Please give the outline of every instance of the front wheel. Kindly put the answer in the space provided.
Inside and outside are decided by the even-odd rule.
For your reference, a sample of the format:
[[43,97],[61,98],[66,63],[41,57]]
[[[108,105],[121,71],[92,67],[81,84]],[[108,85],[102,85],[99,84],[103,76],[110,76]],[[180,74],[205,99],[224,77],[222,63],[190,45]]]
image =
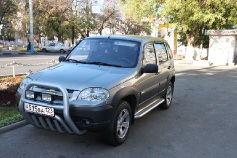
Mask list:
[[66,52],[62,49],[60,49],[60,53],[63,53]]
[[169,84],[167,88],[165,96],[164,95],[165,102],[162,103],[159,107],[159,108],[164,109],[168,109],[170,107],[172,100],[173,96],[174,86],[171,81],[170,83],[169,81]]
[[116,111],[112,121],[111,123],[105,132],[105,139],[108,143],[116,146],[122,144],[126,139],[128,135],[131,123],[131,109],[129,103],[125,101],[121,101]]

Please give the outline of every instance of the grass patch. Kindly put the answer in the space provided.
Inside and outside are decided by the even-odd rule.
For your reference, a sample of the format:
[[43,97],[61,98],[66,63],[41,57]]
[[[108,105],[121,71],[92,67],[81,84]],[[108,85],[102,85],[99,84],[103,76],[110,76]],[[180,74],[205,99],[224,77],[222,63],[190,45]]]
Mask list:
[[0,127],[6,126],[19,121],[23,120],[23,116],[19,113],[16,107],[0,107]]
[[[27,47],[17,47],[16,50],[24,52],[27,52]],[[41,49],[37,47],[34,47],[34,51],[40,51]]]

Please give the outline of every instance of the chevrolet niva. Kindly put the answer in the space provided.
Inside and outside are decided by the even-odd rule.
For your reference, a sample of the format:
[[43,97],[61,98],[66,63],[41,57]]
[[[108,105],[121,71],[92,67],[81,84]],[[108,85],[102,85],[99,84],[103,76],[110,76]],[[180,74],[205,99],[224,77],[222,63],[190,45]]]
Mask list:
[[134,119],[140,118],[156,107],[164,109],[168,109],[171,104],[174,90],[175,74],[173,54],[167,42],[163,39],[151,37],[130,35],[124,36],[99,36],[84,38],[66,57],[62,56],[59,59],[60,63],[29,75],[22,82],[16,94],[18,108],[26,121],[39,128],[48,129],[62,133],[66,133],[82,135],[89,131],[103,132],[107,142],[113,145],[120,145],[126,140],[131,126],[134,122]]

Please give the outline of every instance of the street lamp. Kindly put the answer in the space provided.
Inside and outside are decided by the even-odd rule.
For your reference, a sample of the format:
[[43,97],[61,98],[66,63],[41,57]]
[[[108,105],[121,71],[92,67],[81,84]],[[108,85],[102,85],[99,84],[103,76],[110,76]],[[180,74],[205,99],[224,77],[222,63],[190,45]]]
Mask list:
[[32,0],[29,0],[29,7],[30,21],[30,47],[29,51],[30,53],[34,53],[34,41],[33,26],[33,13]]

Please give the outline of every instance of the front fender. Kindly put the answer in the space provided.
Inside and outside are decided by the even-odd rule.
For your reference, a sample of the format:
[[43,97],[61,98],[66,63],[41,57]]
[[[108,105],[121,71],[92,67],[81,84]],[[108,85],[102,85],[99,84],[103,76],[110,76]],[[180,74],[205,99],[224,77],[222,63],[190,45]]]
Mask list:
[[112,100],[112,107],[113,105],[114,109],[117,109],[117,107],[119,104],[119,102],[125,98],[130,97],[128,96],[134,97],[136,101],[135,102],[136,106],[138,104],[139,98],[140,96],[138,91],[133,87],[126,87],[124,88],[123,88],[116,92]]

